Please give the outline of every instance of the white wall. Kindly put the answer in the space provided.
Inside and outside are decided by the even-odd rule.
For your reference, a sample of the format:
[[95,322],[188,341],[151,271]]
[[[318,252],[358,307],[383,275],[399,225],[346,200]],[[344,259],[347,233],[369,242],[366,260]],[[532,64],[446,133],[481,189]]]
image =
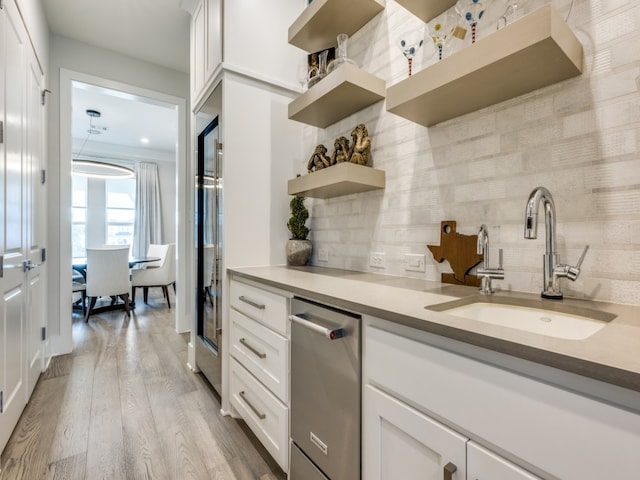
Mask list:
[[49,31],[44,12],[40,0],[15,0],[28,31],[30,39],[43,72],[48,76],[49,53]]
[[[448,268],[434,262],[426,244],[439,245],[441,220],[456,220],[460,233],[474,234],[483,222],[490,227],[491,257],[497,262],[497,248],[504,248],[505,281],[493,281],[499,288],[538,293],[542,287],[543,224],[537,240],[523,240],[524,210],[529,192],[538,185],[547,186],[556,201],[559,260],[574,264],[586,243],[591,245],[578,282],[561,281],[566,295],[640,305],[640,96],[635,81],[640,72],[640,5],[638,0],[591,2],[576,0],[568,22],[584,46],[584,71],[583,75],[429,128],[421,126],[386,112],[382,101],[326,129],[305,127],[304,154],[298,161],[298,172],[306,173],[305,164],[316,144],[324,143],[331,151],[335,137],[348,136],[357,123],[366,123],[372,138],[374,167],[386,170],[387,189],[325,200],[307,200],[315,253],[320,246],[329,249],[329,262],[312,261],[316,264],[363,271],[375,271],[435,280]],[[363,67],[391,84],[406,76],[407,64],[395,42],[402,32],[424,25],[395,2],[389,1],[385,10],[351,39],[349,55]],[[402,261],[405,253],[426,253],[427,273],[405,272]],[[369,268],[368,256],[371,251],[386,253],[386,270]],[[553,2],[563,15],[567,14],[569,1]],[[542,5],[538,0],[523,3],[526,10]]]
[[[66,239],[67,233],[60,228],[66,228],[70,221],[70,212],[60,211],[61,197],[60,183],[54,179],[65,180],[64,188],[68,188],[68,180],[60,178],[60,126],[62,120],[70,123],[70,119],[60,119],[60,81],[61,69],[103,78],[107,80],[166,94],[175,97],[185,99],[185,104],[189,105],[189,80],[187,74],[148,63],[107,50],[98,48],[53,34],[50,38],[50,49],[49,88],[53,91],[48,114],[48,148],[49,176],[51,180],[48,191],[48,222],[49,251],[58,253],[61,249],[61,239]],[[50,255],[49,273],[50,285],[59,285],[61,268],[67,269],[66,265],[61,267],[58,256]],[[48,302],[50,311],[60,311],[60,291],[56,288],[49,288]],[[186,155],[178,160],[178,168],[190,164]],[[52,322],[51,329],[53,336],[60,333],[59,324]],[[188,135],[188,122],[183,144],[188,145],[189,140]],[[71,346],[67,344],[58,348],[63,351]],[[183,302],[185,308],[188,302]]]

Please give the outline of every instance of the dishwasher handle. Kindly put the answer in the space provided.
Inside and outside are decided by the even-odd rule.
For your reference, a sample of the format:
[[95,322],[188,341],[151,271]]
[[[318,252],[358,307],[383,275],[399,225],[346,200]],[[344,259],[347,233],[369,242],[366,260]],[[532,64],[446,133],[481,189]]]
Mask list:
[[312,322],[297,315],[290,315],[289,319],[293,322],[322,335],[331,340],[339,339],[345,336],[345,330],[342,328],[330,329],[317,324]]

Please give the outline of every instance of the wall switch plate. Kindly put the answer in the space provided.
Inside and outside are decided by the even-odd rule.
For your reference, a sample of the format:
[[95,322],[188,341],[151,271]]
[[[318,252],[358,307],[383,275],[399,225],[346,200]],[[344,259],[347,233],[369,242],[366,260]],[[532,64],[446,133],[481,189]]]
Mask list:
[[319,250],[318,248],[317,260],[321,262],[328,262],[329,260],[329,253],[327,248],[320,248]]
[[370,259],[369,263],[371,267],[383,269],[386,268],[385,255],[385,253],[381,252],[371,252],[370,255]]
[[404,269],[407,271],[425,272],[425,254],[405,254],[404,259]]

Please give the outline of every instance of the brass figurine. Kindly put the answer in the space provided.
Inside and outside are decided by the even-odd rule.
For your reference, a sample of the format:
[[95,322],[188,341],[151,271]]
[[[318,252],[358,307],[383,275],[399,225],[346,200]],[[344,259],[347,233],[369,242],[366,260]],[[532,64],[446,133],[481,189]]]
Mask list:
[[346,137],[342,136],[335,140],[334,145],[334,150],[331,156],[331,165],[334,165],[338,163],[349,162],[349,153],[350,149],[349,145],[349,141]]
[[315,170],[316,171],[331,166],[331,160],[326,154],[327,150],[324,145],[321,144],[316,146],[312,155],[307,164],[308,174]]
[[351,135],[353,140],[349,155],[349,161],[361,165],[368,165],[371,152],[371,142],[367,128],[364,124],[360,124],[352,131]]

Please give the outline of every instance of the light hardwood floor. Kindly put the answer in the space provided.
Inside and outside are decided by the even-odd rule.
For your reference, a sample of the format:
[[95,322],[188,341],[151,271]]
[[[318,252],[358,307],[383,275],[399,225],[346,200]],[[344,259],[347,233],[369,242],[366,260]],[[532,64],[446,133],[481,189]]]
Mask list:
[[128,320],[122,312],[94,315],[86,325],[80,314],[74,314],[73,331],[74,351],[70,354],[54,358],[49,368],[42,376],[2,456],[0,480],[161,479],[281,480],[287,478],[242,422],[221,416],[219,398],[201,375],[192,373],[186,366],[187,335],[176,334],[173,328],[173,309],[170,314],[158,288],[150,290],[148,306],[139,300],[134,314]]

